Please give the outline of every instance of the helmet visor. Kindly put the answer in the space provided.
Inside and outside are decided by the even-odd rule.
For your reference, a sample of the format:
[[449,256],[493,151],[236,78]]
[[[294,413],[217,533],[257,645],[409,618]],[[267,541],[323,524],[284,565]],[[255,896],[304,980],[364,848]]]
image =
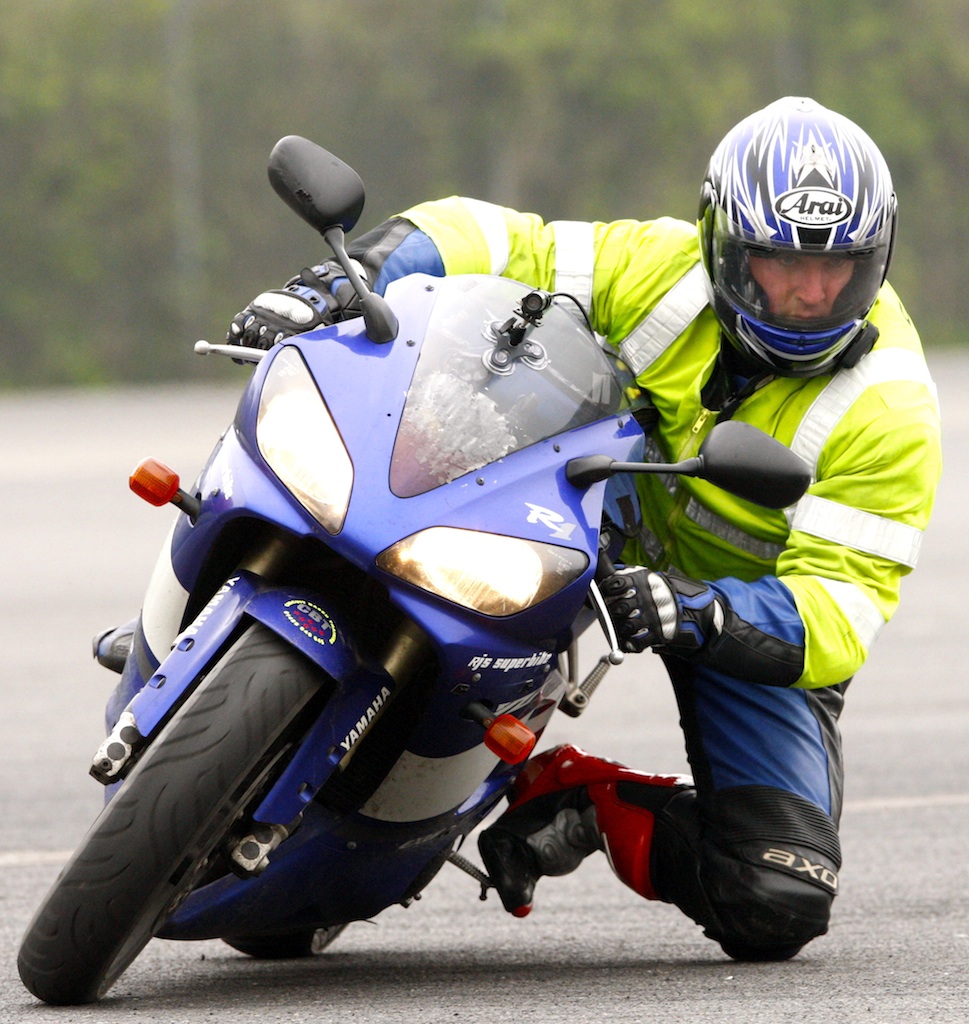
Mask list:
[[741,314],[772,327],[804,334],[825,334],[864,318],[873,304],[885,276],[890,250],[888,242],[877,243],[864,248],[769,247],[732,236],[724,232],[716,232],[713,240],[712,267],[714,288]]

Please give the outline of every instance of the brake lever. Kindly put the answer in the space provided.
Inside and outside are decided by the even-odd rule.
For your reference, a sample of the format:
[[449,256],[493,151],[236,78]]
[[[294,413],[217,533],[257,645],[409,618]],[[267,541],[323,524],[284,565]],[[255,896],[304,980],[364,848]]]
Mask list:
[[594,580],[590,584],[589,593],[596,616],[609,645],[609,651],[601,657],[585,679],[578,683],[571,680],[564,695],[559,704],[559,709],[571,717],[578,717],[587,708],[592,696],[611,667],[622,663],[625,657],[598,583],[613,573],[615,569],[603,546],[600,551]]

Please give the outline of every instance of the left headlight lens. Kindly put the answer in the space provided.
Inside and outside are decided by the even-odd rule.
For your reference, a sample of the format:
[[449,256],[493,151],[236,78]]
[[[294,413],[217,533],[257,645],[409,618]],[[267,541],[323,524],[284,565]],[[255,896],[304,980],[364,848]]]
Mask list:
[[517,538],[447,527],[432,527],[402,540],[378,555],[377,563],[381,568],[412,584],[453,602],[487,615],[499,617],[513,615],[530,607],[558,592],[581,575],[588,565],[588,557],[581,551]]
[[277,354],[264,382],[257,417],[256,437],[261,454],[285,486],[330,534],[337,534],[343,526],[353,482],[353,468],[349,455],[321,396],[297,349],[287,346]]

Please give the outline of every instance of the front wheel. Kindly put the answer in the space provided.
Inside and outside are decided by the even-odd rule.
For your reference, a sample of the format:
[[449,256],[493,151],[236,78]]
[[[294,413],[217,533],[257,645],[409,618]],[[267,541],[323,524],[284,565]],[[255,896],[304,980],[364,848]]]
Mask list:
[[313,700],[320,692],[320,673],[308,660],[264,627],[256,623],[237,640],[150,745],[113,799],[108,803],[38,909],[21,945],[18,966],[23,983],[35,996],[51,1004],[69,1005],[93,1002],[107,991],[207,870],[239,814],[251,803],[269,764],[278,764],[279,754],[300,735]]

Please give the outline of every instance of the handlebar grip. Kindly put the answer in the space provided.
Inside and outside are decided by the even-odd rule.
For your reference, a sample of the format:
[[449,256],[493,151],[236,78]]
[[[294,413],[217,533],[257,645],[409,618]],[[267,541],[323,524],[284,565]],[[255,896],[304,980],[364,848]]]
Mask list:
[[597,564],[595,574],[596,583],[600,583],[606,578],[615,572],[615,567],[611,559],[608,554],[608,543],[607,535],[603,535],[607,539],[606,543],[600,545]]

